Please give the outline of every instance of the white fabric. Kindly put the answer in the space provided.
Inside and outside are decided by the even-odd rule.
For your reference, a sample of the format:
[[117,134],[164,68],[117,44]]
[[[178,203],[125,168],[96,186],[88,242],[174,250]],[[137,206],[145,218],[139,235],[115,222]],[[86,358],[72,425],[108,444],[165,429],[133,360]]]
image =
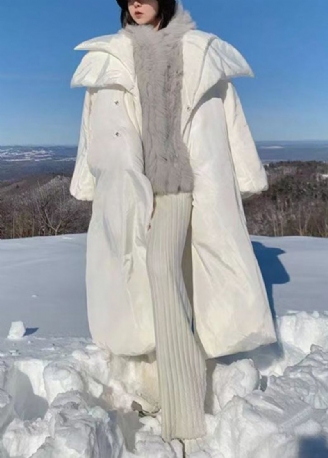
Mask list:
[[154,316],[156,348],[156,354],[160,392],[162,438],[168,442],[175,438],[190,439],[201,437],[206,434],[205,412],[204,408],[206,389],[206,372],[205,355],[194,337],[192,325],[193,313],[184,282],[181,263],[192,210],[192,196],[190,193],[156,195],[155,209],[147,239],[147,250],[146,263],[151,287]]
[[[183,138],[188,146],[195,179],[189,246],[189,256],[184,259],[184,269],[195,312],[196,331],[208,358],[249,350],[276,340],[273,322],[263,281],[248,235],[241,197],[263,192],[268,185],[265,171],[260,161],[237,94],[231,81],[232,77],[254,75],[246,61],[234,47],[215,36],[198,30],[187,32],[184,37],[184,68],[182,126]],[[145,262],[146,252],[146,235],[153,208],[153,197],[151,185],[143,172],[143,159],[141,137],[141,109],[133,67],[132,44],[122,33],[88,40],[75,48],[88,50],[73,76],[71,85],[87,87],[82,118],[79,146],[70,191],[77,199],[93,200],[93,211],[87,239],[87,294],[90,329],[95,342],[117,354],[136,355],[148,353],[155,349],[155,341],[151,294]]]

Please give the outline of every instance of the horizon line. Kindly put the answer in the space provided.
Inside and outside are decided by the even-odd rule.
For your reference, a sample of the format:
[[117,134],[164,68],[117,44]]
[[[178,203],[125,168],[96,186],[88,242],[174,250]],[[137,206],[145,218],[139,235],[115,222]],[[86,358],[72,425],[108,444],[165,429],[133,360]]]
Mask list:
[[[43,143],[32,143],[24,144],[16,143],[14,144],[0,144],[0,147],[78,147],[78,144],[59,144],[51,143],[47,144]],[[268,142],[272,143],[277,142],[275,143],[288,142],[328,142],[328,139],[309,139],[287,140],[281,139],[283,140],[254,140],[255,143]]]

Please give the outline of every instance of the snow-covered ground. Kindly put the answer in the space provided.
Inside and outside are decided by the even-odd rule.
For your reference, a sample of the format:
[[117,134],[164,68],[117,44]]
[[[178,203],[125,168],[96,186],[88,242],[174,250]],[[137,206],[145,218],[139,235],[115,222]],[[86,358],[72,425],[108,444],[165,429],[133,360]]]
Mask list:
[[[165,445],[160,436],[161,416],[140,418],[131,408],[132,400],[139,400],[137,394],[142,364],[129,359],[113,377],[113,368],[105,352],[93,345],[88,334],[85,299],[84,275],[86,234],[0,241],[0,313],[0,458],[72,458],[147,457],[178,458],[182,456],[181,443],[175,440]],[[279,344],[260,348],[253,352],[208,361],[208,389],[206,403],[208,436],[191,447],[191,458],[324,458],[328,456],[328,239],[293,237],[276,238],[252,237],[253,244],[266,284],[271,304],[277,314],[277,328]]]

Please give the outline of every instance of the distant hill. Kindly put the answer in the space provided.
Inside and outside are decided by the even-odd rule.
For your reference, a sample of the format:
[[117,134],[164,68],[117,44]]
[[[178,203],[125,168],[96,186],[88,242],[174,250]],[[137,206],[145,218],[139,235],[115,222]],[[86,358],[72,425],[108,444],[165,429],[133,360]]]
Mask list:
[[71,175],[73,171],[77,151],[77,147],[71,146],[0,146],[0,181],[15,180],[32,175],[51,174],[49,173]]
[[244,206],[249,232],[255,235],[282,236],[299,235],[321,237],[328,237],[328,163],[295,161],[272,163],[266,166],[269,182],[269,190],[258,196],[254,196],[249,200],[244,202]]
[[[63,174],[69,176],[72,174],[75,162],[77,151],[77,146],[32,146],[0,146],[0,181],[23,178],[27,176],[48,173]],[[328,141],[318,141],[311,140],[307,141],[260,141],[256,142],[257,149],[260,157],[263,163],[269,163],[281,161],[315,161],[328,162]]]
[[87,231],[91,213],[91,202],[78,201],[68,192],[71,179],[69,176],[49,174],[41,174],[14,181],[1,183],[0,188],[0,239],[55,235],[71,233],[82,233]]
[[[244,201],[244,207],[249,233],[255,235],[279,236],[294,235],[328,237],[328,163],[322,162],[285,161],[265,164],[270,185],[268,191]],[[79,201],[70,195],[69,188],[71,178],[69,174],[41,173],[0,183],[0,239],[38,236],[57,235],[71,233],[82,233],[87,231],[92,209],[92,202]]]

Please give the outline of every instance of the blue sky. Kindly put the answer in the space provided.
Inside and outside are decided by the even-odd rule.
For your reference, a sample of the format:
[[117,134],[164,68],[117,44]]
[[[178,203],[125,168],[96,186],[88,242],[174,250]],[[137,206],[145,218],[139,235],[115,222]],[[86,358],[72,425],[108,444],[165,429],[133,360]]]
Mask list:
[[[183,0],[184,9],[189,10],[199,29],[214,33],[232,44],[243,54],[255,73],[255,78],[239,78],[234,81],[243,105],[245,113],[255,140],[298,140],[309,139],[328,140],[328,29],[327,25],[328,9],[328,0]],[[0,7],[1,26],[0,31],[0,145],[51,144],[76,145],[78,141],[84,88],[70,89],[70,79],[85,52],[72,50],[80,42],[99,35],[115,33],[120,28],[118,7],[115,0],[1,0]]]

